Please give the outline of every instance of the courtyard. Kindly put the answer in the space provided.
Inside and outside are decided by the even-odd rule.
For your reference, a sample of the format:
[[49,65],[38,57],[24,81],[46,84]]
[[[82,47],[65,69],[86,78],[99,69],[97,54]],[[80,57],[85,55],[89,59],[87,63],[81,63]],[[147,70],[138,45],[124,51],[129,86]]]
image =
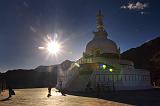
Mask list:
[[137,91],[123,91],[109,92],[101,93],[99,97],[94,93],[70,93],[65,95],[67,96],[62,96],[62,94],[58,92],[55,91],[57,90],[53,88],[52,91],[52,96],[48,98],[47,96],[48,90],[47,88],[35,88],[31,89],[15,89],[15,91],[16,95],[12,96],[12,98],[6,98],[8,97],[8,93],[7,91],[2,93],[2,94],[0,97],[0,106],[119,106],[137,105],[144,106],[148,105],[156,106],[160,105],[160,90],[158,89],[149,90]]

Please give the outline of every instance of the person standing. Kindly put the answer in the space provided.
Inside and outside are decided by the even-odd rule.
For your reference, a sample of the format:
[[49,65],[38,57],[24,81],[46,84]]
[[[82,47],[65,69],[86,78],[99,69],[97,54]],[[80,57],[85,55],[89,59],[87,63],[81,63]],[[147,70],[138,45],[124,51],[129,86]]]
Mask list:
[[52,87],[50,85],[48,88],[48,93],[47,97],[50,97],[51,95],[51,91]]
[[9,94],[9,98],[13,97],[12,96],[12,95],[16,95],[15,94],[14,90],[10,87],[8,87]]

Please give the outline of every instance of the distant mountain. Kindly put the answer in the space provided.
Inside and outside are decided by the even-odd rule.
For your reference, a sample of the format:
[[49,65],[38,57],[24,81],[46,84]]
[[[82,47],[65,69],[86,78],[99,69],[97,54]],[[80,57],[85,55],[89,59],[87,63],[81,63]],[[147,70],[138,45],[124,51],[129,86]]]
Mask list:
[[33,70],[40,72],[46,72],[44,71],[50,72],[54,70],[56,70],[56,69],[58,65],[52,65],[48,66],[39,66]]
[[156,84],[160,85],[160,37],[158,37],[154,39],[147,42],[146,42],[140,46],[139,47],[130,49],[126,51],[121,54],[121,58],[126,59],[132,60],[134,62],[135,66],[135,68],[140,68],[149,70],[151,72],[151,76],[152,82],[155,81],[156,83]]
[[4,73],[0,73],[0,80],[6,83],[8,85],[6,86],[11,86],[13,88],[27,88],[44,87],[48,87],[50,85],[55,86],[57,82],[57,73],[59,68],[62,68],[60,69],[65,70],[69,68],[71,64],[72,63],[74,62],[67,60],[65,61],[60,64],[48,66],[38,66],[37,68],[29,70],[20,69],[14,70],[10,70]]

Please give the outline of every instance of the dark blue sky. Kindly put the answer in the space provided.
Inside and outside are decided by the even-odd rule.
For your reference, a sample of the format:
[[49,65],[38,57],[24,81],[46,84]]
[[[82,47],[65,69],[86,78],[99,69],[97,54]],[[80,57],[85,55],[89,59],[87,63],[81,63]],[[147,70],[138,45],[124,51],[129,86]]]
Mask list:
[[[130,48],[136,47],[140,45],[146,41],[150,40],[160,35],[160,13],[159,15],[160,7],[160,0],[0,0],[0,70],[1,72],[5,71],[9,69],[26,68],[34,68],[40,65],[48,65],[60,63],[66,59],[75,60],[82,56],[83,51],[85,50],[85,46],[93,37],[92,32],[96,30],[95,17],[99,9],[101,9],[105,17],[104,21],[106,29],[109,35],[109,38],[115,41],[120,48],[122,52]],[[66,52],[56,58],[54,57],[48,57],[46,53],[37,48],[42,45],[46,34],[52,34],[57,33],[59,38],[64,41],[64,48]]]

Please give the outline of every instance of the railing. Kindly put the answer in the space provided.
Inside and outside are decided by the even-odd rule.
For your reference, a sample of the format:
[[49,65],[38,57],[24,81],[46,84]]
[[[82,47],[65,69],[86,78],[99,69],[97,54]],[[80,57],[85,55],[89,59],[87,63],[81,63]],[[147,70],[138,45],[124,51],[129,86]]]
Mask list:
[[93,57],[89,58],[81,58],[75,62],[79,64],[92,63],[107,63],[112,64],[119,63],[119,60],[117,59],[109,59],[102,57]]
[[124,59],[120,60],[120,64],[123,65],[127,65],[134,66],[134,63],[132,61],[128,60],[122,60]]

